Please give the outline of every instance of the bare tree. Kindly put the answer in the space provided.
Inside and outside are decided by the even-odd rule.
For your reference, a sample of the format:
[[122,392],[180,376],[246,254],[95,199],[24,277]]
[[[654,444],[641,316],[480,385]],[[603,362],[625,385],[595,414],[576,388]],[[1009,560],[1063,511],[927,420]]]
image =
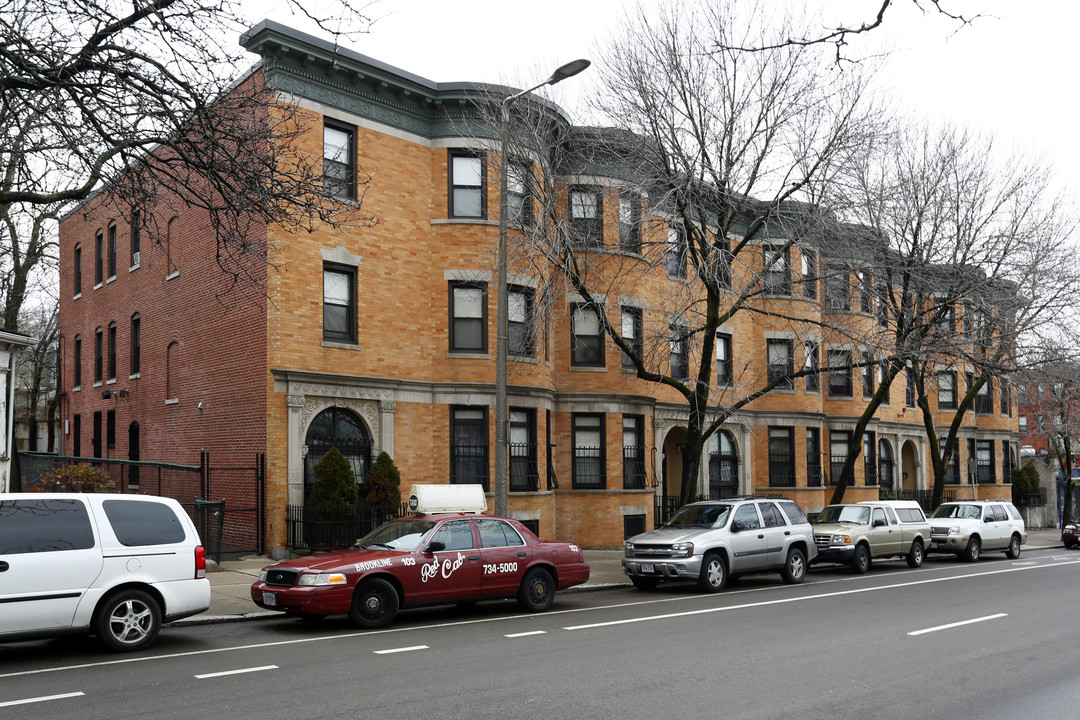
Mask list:
[[[297,151],[306,129],[304,115],[263,86],[258,72],[239,79],[234,39],[245,25],[236,0],[150,0],[133,4],[110,0],[0,0],[0,126],[14,130],[0,145],[0,169],[6,182],[0,189],[0,211],[15,206],[52,208],[85,200],[104,188],[102,200],[125,215],[156,202],[180,203],[206,211],[218,237],[218,264],[238,282],[247,278],[252,263],[271,260],[272,250],[252,241],[252,229],[262,222],[293,229],[324,223],[371,222],[354,203],[328,202],[321,189],[322,160]],[[363,10],[344,0],[336,7],[346,13],[340,25],[365,30],[371,22]],[[323,15],[323,28],[332,31],[336,21]],[[310,16],[298,0],[294,8]]]
[[1049,451],[1056,462],[1058,471],[1065,480],[1063,502],[1062,527],[1074,519],[1073,472],[1075,468],[1075,456],[1080,446],[1080,367],[1072,354],[1063,352],[1058,348],[1049,351],[1042,362],[1024,372],[1019,378],[1023,408],[1030,411],[1035,427],[1030,429],[1046,438]]

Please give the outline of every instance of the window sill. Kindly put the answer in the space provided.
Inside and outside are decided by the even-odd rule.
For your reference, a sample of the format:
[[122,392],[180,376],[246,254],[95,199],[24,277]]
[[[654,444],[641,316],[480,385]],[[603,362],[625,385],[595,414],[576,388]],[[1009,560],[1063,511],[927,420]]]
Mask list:
[[359,344],[353,343],[348,343],[323,340],[321,343],[321,347],[356,351],[357,350],[361,350]]
[[77,392],[81,391],[82,388],[80,383],[80,385],[77,385],[72,388],[72,392]]
[[165,280],[168,281],[176,278],[179,277],[179,272],[180,271],[176,270],[166,276]]
[[165,405],[175,405],[179,403],[179,399],[177,398],[173,398],[175,399],[166,399],[165,401]]
[[114,282],[116,279],[116,275],[114,274],[105,280],[106,284],[110,284]]
[[136,372],[136,373],[129,375],[129,380],[140,379],[141,377],[141,372]]
[[538,364],[539,362],[537,358],[533,356],[527,355],[518,355],[510,354],[508,358],[509,361],[528,364]]
[[100,381],[95,381],[92,385],[93,388],[97,388],[102,386],[102,382]]
[[429,222],[433,225],[479,225],[493,227],[499,227],[499,221],[482,218],[460,217],[452,217],[444,219],[433,219]]
[[107,385],[112,385],[116,383],[116,377],[108,379],[105,383]]
[[103,287],[103,283],[99,282],[95,284],[93,288],[95,290],[101,289]]
[[601,373],[607,371],[606,366],[576,366],[572,365],[568,368],[570,372],[596,372]]
[[82,293],[80,292],[76,294],[75,294],[72,299],[74,301],[79,299],[82,297]]
[[488,353],[477,353],[459,352],[451,351],[446,354],[447,359],[478,359],[487,360],[491,359],[491,355]]
[[142,264],[136,264],[129,267],[128,271],[129,273],[134,271],[140,268]]

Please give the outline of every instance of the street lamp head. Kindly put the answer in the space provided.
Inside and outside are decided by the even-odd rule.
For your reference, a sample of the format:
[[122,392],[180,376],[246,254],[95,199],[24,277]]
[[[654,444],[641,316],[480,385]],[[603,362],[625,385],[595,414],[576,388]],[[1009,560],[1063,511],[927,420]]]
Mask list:
[[546,84],[553,85],[561,81],[578,74],[587,68],[591,65],[591,61],[584,59],[578,59],[563,65],[556,69],[548,80]]

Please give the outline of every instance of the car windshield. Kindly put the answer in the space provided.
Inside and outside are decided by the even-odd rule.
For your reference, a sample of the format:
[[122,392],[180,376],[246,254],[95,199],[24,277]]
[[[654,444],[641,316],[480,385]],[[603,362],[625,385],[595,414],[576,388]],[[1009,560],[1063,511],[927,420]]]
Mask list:
[[831,523],[841,523],[868,524],[870,517],[870,508],[850,505],[840,505],[836,506],[828,506],[823,509],[819,515],[816,522],[818,524]]
[[731,509],[731,505],[690,505],[682,508],[670,519],[665,523],[663,527],[686,528],[690,527],[707,528],[716,528],[723,527],[727,521]]
[[410,552],[417,551],[425,535],[435,526],[436,521],[416,518],[395,520],[382,525],[366,536],[357,541],[354,547],[359,548],[383,548]]
[[979,519],[981,515],[981,511],[980,507],[976,505],[960,504],[943,504],[934,510],[929,517],[934,518],[963,519]]

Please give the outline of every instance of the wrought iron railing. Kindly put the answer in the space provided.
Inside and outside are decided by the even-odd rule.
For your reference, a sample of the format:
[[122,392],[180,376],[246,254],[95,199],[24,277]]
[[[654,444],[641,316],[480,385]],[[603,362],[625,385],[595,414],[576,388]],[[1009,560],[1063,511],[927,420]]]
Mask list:
[[647,485],[647,471],[645,461],[645,447],[640,445],[632,445],[623,447],[623,488],[628,489],[644,489]]
[[606,481],[603,454],[603,449],[599,447],[575,447],[573,457],[573,484],[574,488],[591,489],[601,489],[605,487]]

